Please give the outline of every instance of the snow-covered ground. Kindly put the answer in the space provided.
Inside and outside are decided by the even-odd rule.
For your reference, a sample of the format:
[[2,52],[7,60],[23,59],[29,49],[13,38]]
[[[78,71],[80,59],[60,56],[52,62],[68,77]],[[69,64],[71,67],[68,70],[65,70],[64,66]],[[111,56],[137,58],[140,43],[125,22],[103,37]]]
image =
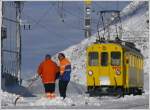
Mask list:
[[64,100],[61,99],[63,98],[57,97],[54,99],[50,100],[46,98],[43,96],[34,97],[26,98],[20,98],[16,106],[14,106],[14,100],[16,97],[16,95],[11,94],[4,92],[4,94],[2,98],[8,98],[4,100],[2,100],[2,108],[52,108],[50,109],[57,108],[101,108],[114,109],[121,108],[119,109],[143,108],[148,108],[149,106],[149,97],[148,99],[149,93],[145,93],[144,95],[140,96],[136,96],[130,95],[132,96],[127,96],[117,99],[113,97],[109,97],[105,96],[101,97],[89,97],[85,95],[81,94],[82,95],[71,95]]
[[[71,82],[70,82],[67,93],[68,97],[64,100],[63,100],[57,95],[56,99],[52,100],[49,100],[39,93],[36,93],[37,97],[20,97],[22,98],[18,100],[17,106],[13,106],[14,100],[17,96],[18,95],[8,93],[3,91],[4,92],[1,92],[2,99],[1,104],[2,102],[2,108],[51,108],[49,109],[58,108],[102,108],[100,109],[106,108],[113,109],[120,108],[118,109],[139,108],[149,108],[149,72],[148,51],[149,47],[148,42],[150,41],[146,41],[140,40],[136,42],[137,47],[141,49],[141,51],[143,54],[145,59],[144,66],[144,87],[145,93],[141,96],[134,96],[132,95],[123,97],[118,99],[114,99],[113,97],[87,97],[89,96],[85,94],[86,89],[85,87],[86,83],[85,66],[85,51],[86,47],[96,40],[96,34],[89,38],[82,41],[78,44],[72,46],[63,51],[71,61],[72,63],[72,70],[73,68],[72,75]],[[122,12],[122,17],[125,19],[122,21],[123,33],[123,38],[125,39],[136,36],[143,37],[149,37],[149,31],[148,26],[146,22],[149,18],[148,17],[148,3],[146,2],[133,2],[127,6]],[[38,90],[38,84],[37,84],[30,90]],[[56,60],[57,55],[56,54],[53,58]],[[145,46],[148,48],[143,48],[143,46]]]

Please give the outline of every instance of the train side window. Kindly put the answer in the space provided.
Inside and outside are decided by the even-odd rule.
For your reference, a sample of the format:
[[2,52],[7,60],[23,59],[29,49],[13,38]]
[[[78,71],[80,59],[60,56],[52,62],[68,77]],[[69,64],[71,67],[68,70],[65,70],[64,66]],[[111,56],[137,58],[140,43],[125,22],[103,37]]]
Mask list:
[[132,55],[130,53],[130,66],[132,66]]
[[108,64],[108,53],[106,52],[102,52],[101,55],[101,66],[107,66]]
[[137,60],[138,58],[137,63],[137,67],[139,70],[139,57],[137,55]]
[[111,52],[111,65],[114,66],[119,66],[121,63],[121,53],[119,52]]
[[137,56],[135,56],[135,67],[137,67]]
[[129,62],[130,58],[129,54],[128,54],[125,60],[127,65],[128,64],[130,63],[130,60]]
[[135,67],[134,66],[135,59],[133,54],[132,59],[133,57],[133,63],[132,61],[133,65],[131,66]]
[[139,70],[141,68],[141,64],[140,60],[141,60],[139,56]]
[[141,68],[140,65],[141,63],[140,62],[141,58],[139,56],[139,70]]
[[141,70],[143,67],[143,62],[141,58]]
[[134,67],[136,67],[136,62],[137,60],[135,54],[134,56],[134,60],[135,58],[134,63]]
[[126,62],[126,64],[129,64],[129,59],[127,57]]
[[139,60],[139,67],[141,70],[141,57]]
[[88,59],[89,63],[89,66],[97,66],[98,64],[98,52],[89,52],[88,57],[89,55],[89,61]]
[[134,68],[136,65],[136,56],[134,54]]
[[134,56],[132,54],[132,68],[134,65]]
[[138,56],[136,57],[137,59],[137,63],[136,66],[138,70],[139,65],[138,67],[139,61]]

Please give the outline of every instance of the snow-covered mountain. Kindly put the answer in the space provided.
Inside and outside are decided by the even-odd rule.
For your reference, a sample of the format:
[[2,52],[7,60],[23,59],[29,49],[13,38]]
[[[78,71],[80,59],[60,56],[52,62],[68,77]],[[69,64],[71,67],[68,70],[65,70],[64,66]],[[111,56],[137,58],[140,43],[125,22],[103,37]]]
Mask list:
[[[141,1],[135,1],[131,3],[129,4],[131,5],[128,5],[122,10],[121,15],[123,17],[129,17],[134,16],[136,12],[139,13],[139,12],[142,13],[146,13],[144,12],[149,10],[148,9],[148,4],[145,0],[145,2]],[[141,12],[141,10],[142,10],[142,11]],[[145,10],[146,11],[144,11],[144,10]]]
[[[122,36],[124,40],[134,41],[136,44],[137,48],[139,48],[144,56],[145,59],[144,64],[144,72],[147,73],[148,73],[148,52],[149,44],[148,46],[149,40],[147,40],[149,36],[149,31],[147,21],[149,19],[148,16],[149,12],[148,11],[148,4],[147,2],[135,1],[137,2],[132,2],[126,7],[122,10],[121,15],[124,20],[125,21],[122,21],[123,34]],[[86,47],[92,43],[95,42],[97,34],[96,34],[89,38],[82,41],[78,44],[72,46],[63,51],[62,52],[66,54],[67,57],[71,60],[72,64],[72,70],[73,68],[72,75],[72,81],[74,81],[80,84],[86,85],[86,74],[85,70],[86,64]],[[53,57],[56,59],[57,55]],[[102,34],[102,33],[103,32],[99,33]]]

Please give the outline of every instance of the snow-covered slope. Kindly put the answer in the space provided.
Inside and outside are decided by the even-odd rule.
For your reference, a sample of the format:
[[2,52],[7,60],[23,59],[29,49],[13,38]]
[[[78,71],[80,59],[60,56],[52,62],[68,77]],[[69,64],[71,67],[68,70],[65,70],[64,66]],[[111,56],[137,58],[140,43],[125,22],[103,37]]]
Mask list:
[[[128,40],[133,40],[133,38],[137,39],[137,42],[135,42],[138,48],[141,49],[141,50],[143,54],[146,59],[144,63],[144,72],[147,73],[148,73],[148,64],[147,60],[148,56],[148,41],[142,39],[144,38],[148,38],[149,34],[147,21],[148,19],[148,3],[146,2],[132,2],[126,8],[125,7],[121,13],[123,18],[125,16],[126,16],[126,20],[125,18],[123,22],[122,20],[123,34],[123,39]],[[78,83],[85,85],[86,84],[85,65],[86,67],[85,61],[86,63],[86,53],[85,51],[87,46],[94,42],[96,38],[96,34],[89,38],[84,40],[80,43],[76,45],[70,47],[63,51],[71,61],[72,63],[72,70],[73,68],[72,75],[72,80]],[[53,57],[56,59],[57,55]],[[146,49],[144,48],[145,46],[146,48]],[[142,36],[143,38],[141,38]]]
[[[131,2],[130,5],[128,5],[123,9],[121,13],[121,17],[129,17],[130,15],[130,17],[136,13],[137,11],[139,14],[139,10],[143,9],[141,10],[145,9],[143,10],[148,10],[148,4],[145,0],[145,2],[141,1],[133,1],[135,2]],[[146,13],[143,11],[141,11],[141,13]]]
[[[72,64],[72,75],[71,79],[72,78],[71,80],[80,84],[86,85],[85,84],[86,79],[85,75],[85,71],[86,63],[85,65],[86,59],[85,59],[86,57],[85,56],[86,52],[85,54],[86,47],[96,40],[96,38],[94,37],[92,38],[86,39],[80,43],[76,45],[72,46],[67,49],[63,51],[62,51],[70,60]],[[57,61],[56,59],[57,55],[53,57],[55,58],[54,59]]]

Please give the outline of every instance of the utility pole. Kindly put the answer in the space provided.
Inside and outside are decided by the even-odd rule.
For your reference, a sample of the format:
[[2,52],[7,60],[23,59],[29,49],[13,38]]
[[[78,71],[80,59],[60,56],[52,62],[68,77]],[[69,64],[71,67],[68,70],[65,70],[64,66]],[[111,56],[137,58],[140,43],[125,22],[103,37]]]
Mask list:
[[[2,72],[1,76],[3,74],[3,50],[2,52],[3,46],[3,41],[2,32],[2,28],[3,22],[2,24],[3,19],[2,21],[3,11],[3,5],[1,0],[0,2],[0,27],[1,31],[0,29],[1,37],[1,74]],[[3,77],[1,77],[1,78],[2,78]]]
[[21,84],[21,27],[20,23],[21,17],[21,2],[19,1],[14,2],[16,3],[16,22],[17,20],[16,27],[16,49],[17,53],[16,57],[17,61],[17,76],[19,84]]
[[91,0],[86,0],[84,1],[85,3],[85,8],[84,6],[85,13],[84,20],[85,20],[84,24],[85,30],[84,28],[85,32],[85,38],[89,38],[91,35]]

